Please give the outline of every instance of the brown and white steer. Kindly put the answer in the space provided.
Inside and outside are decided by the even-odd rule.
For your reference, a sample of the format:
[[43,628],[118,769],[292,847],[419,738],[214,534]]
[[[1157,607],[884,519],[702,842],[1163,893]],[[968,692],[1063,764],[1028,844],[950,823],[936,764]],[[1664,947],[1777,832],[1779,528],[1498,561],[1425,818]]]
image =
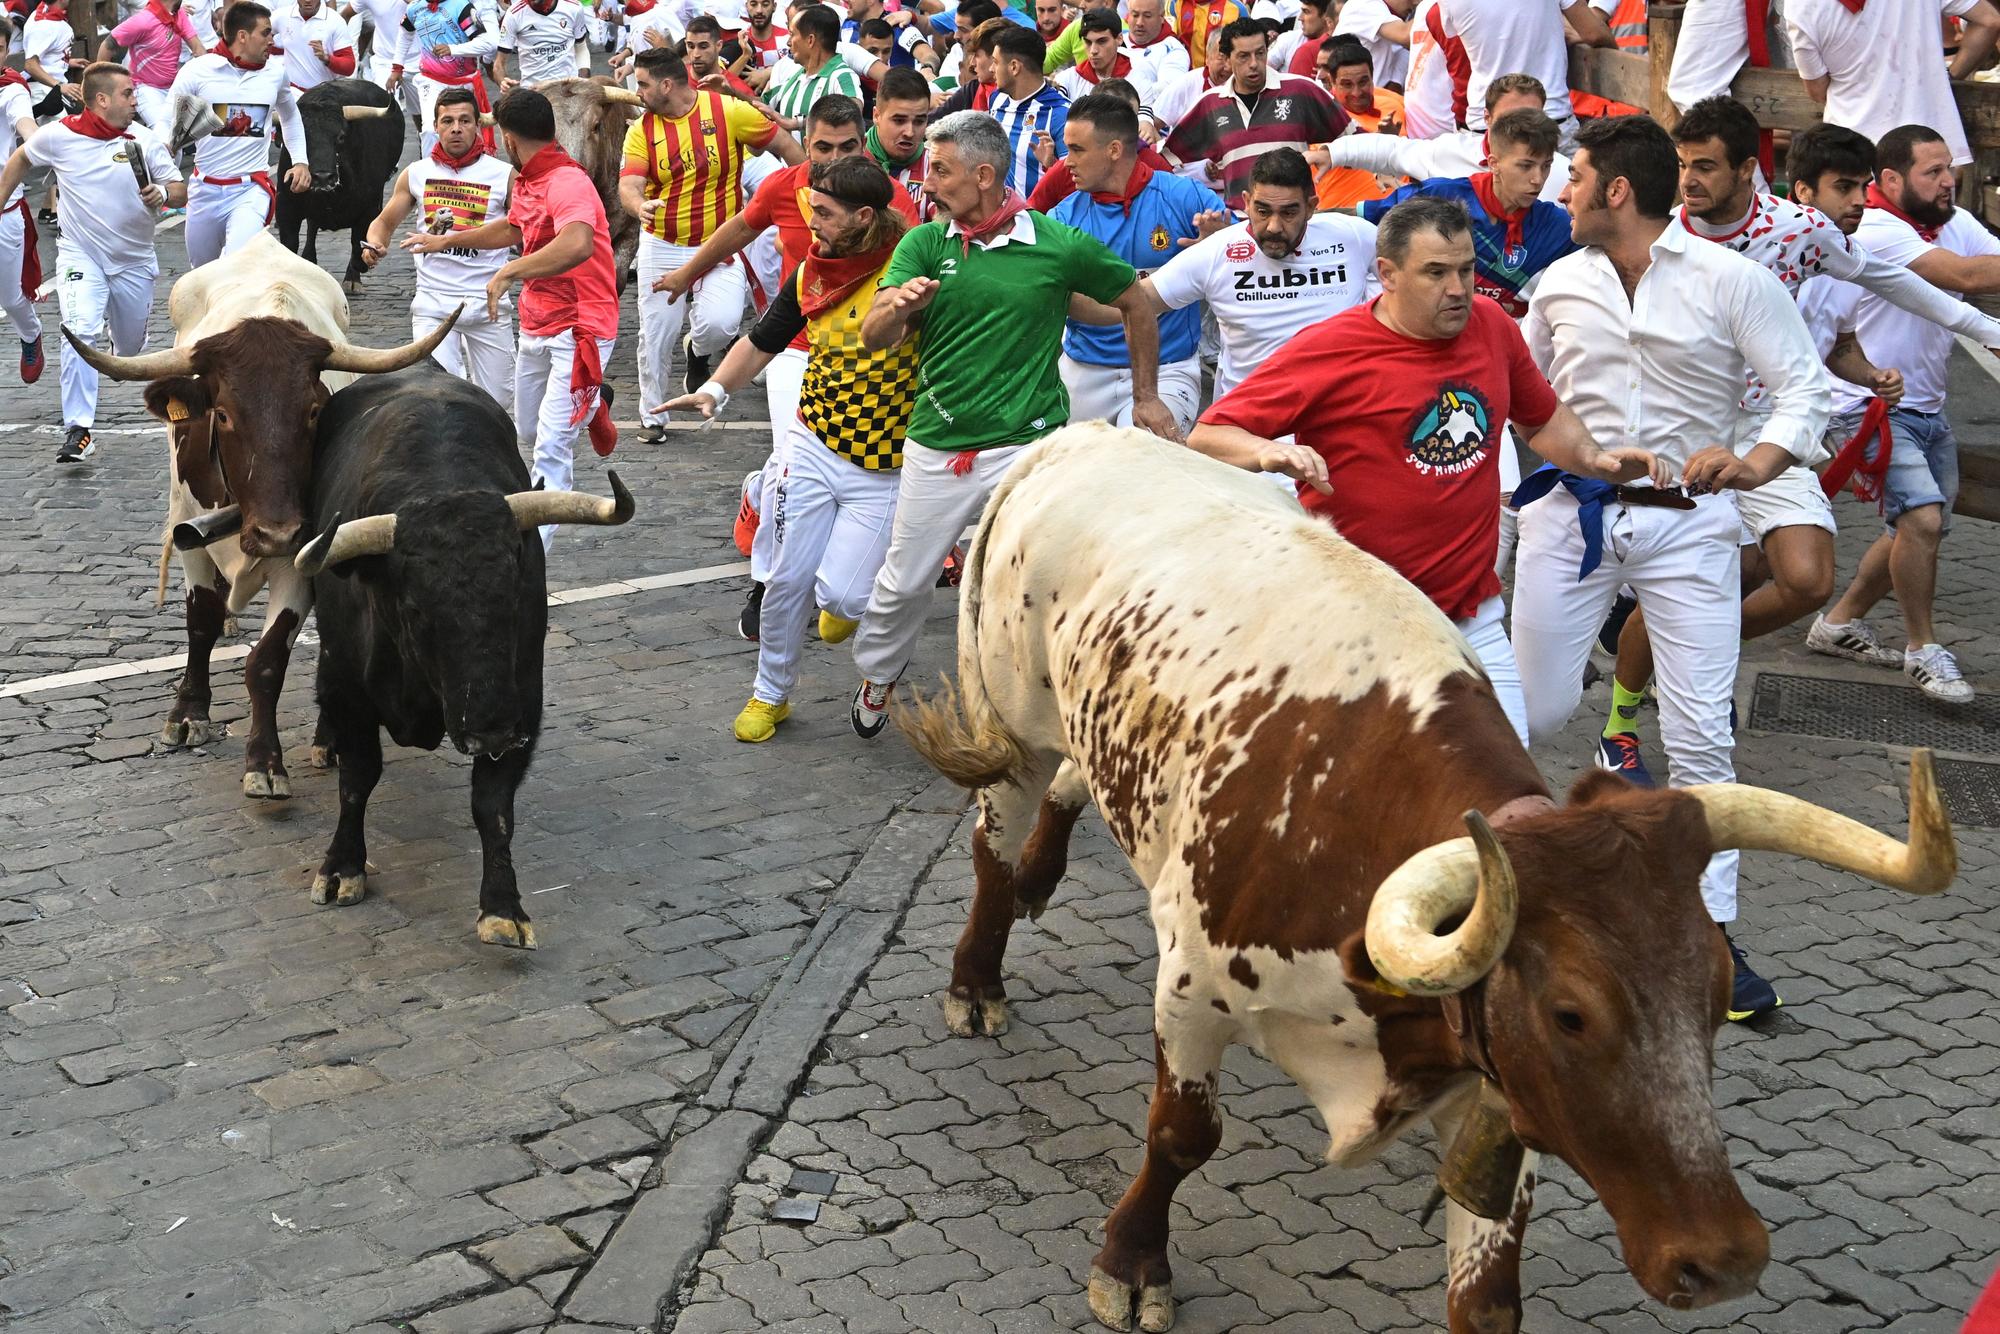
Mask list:
[[1325,1117],[1333,1162],[1358,1165],[1424,1117],[1447,1144],[1484,1080],[1505,1102],[1497,1124],[1530,1150],[1500,1181],[1491,1222],[1452,1201],[1448,1222],[1450,1326],[1455,1331],[1514,1330],[1520,1317],[1519,1252],[1538,1153],[1555,1153],[1593,1186],[1617,1224],[1628,1267],[1648,1294],[1673,1307],[1694,1307],[1751,1292],[1768,1258],[1767,1232],[1736,1186],[1711,1102],[1711,1046],[1730,992],[1731,956],[1698,897],[1698,877],[1711,852],[1730,847],[1792,851],[1916,893],[1937,892],[1955,875],[1955,845],[1923,752],[1914,759],[1910,845],[1785,795],[1733,784],[1657,792],[1591,773],[1559,805],[1514,734],[1467,644],[1419,591],[1255,477],[1142,433],[1093,423],[1063,428],[1018,461],[987,507],[968,561],[959,627],[959,688],[901,715],[914,744],[941,772],[978,791],[975,894],[943,1007],[953,1033],[1000,1032],[1007,1023],[1001,961],[1013,920],[1039,914],[1063,872],[1070,829],[1090,797],[1147,889],[1160,952],[1155,1008],[1157,1071],[1143,1167],[1108,1221],[1088,1293],[1094,1314],[1112,1328],[1166,1329],[1172,1321],[1167,1212],[1176,1185],[1214,1152],[1221,1134],[1215,1079],[1225,1045],[1241,1040],[1285,1069]]
[[621,292],[635,260],[641,228],[639,220],[624,209],[617,193],[625,139],[631,121],[643,111],[636,93],[602,77],[559,80],[536,86],[550,101],[555,119],[558,144],[589,174],[606,211],[617,283]]
[[453,320],[414,343],[383,351],[346,343],[347,305],[339,284],[322,269],[295,256],[265,232],[229,255],[184,274],[171,289],[169,312],[177,333],[174,348],[126,357],[87,347],[63,330],[78,353],[104,376],[145,382],[147,411],[167,424],[170,462],[166,530],[182,553],[189,659],[161,738],[167,746],[199,746],[211,739],[209,662],[227,616],[238,614],[268,584],[270,615],[244,670],[251,711],[242,791],[248,797],[285,799],[291,795],[274,713],[294,640],[312,601],[312,584],[290,562],[307,537],[306,504],[317,419],[330,395],[360,373],[393,371],[420,362],[440,342]]

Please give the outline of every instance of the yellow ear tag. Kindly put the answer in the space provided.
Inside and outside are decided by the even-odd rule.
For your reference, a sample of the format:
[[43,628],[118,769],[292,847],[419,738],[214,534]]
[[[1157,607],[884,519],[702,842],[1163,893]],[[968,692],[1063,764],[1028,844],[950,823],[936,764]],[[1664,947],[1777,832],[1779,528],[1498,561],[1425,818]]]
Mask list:
[[181,422],[187,420],[190,414],[187,407],[179,399],[168,399],[166,406],[167,419],[171,422]]

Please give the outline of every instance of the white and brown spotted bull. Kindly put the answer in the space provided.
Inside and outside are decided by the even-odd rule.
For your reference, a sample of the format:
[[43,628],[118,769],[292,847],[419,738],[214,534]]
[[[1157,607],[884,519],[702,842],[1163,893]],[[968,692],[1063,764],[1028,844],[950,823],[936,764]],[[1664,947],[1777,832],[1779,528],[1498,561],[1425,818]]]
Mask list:
[[245,668],[250,710],[243,788],[245,796],[282,799],[291,796],[275,716],[293,641],[312,602],[311,582],[290,563],[307,536],[306,505],[317,419],[332,392],[362,373],[394,371],[423,360],[449,330],[452,319],[414,343],[383,351],[348,344],[346,299],[334,278],[261,234],[229,256],[192,270],[174,283],[169,308],[177,339],[171,349],[127,357],[88,347],[63,330],[78,353],[104,376],[147,381],[146,409],[167,424],[169,463],[167,533],[180,552],[185,579],[189,659],[160,739],[169,746],[198,746],[211,739],[209,662],[227,616],[237,614],[268,584],[270,615]]
[[566,79],[538,85],[536,89],[549,99],[554,114],[558,144],[589,174],[606,212],[614,259],[614,270],[621,292],[635,261],[641,225],[620,203],[617,189],[628,125],[642,111],[636,93],[600,77]]
[[1593,772],[1558,803],[1519,743],[1467,643],[1421,593],[1255,477],[1137,432],[1095,423],[1064,428],[1021,458],[986,508],[969,560],[959,624],[959,686],[901,715],[915,746],[943,773],[978,791],[975,896],[943,1006],[953,1033],[1000,1032],[1007,1024],[1001,961],[1013,920],[1040,914],[1065,868],[1067,836],[1090,798],[1148,890],[1160,951],[1155,1010],[1157,1067],[1143,1167],[1108,1221],[1088,1292],[1097,1319],[1116,1329],[1172,1323],[1167,1211],[1174,1189],[1218,1147],[1217,1069],[1226,1044],[1244,1041],[1286,1070],[1325,1117],[1333,1162],[1359,1165],[1423,1117],[1470,1167],[1450,1205],[1448,1298],[1452,1331],[1515,1330],[1520,1316],[1519,1253],[1538,1153],[1556,1154],[1592,1185],[1617,1224],[1629,1270],[1655,1300],[1686,1309],[1749,1293],[1769,1258],[1768,1234],[1735,1183],[1711,1101],[1712,1046],[1730,992],[1731,957],[1700,901],[1697,878],[1713,851],[1747,847],[1796,853],[1919,894],[1944,889],[1956,872],[1955,844],[1923,752],[1914,758],[1909,844],[1789,796],[1733,783],[1657,792]]

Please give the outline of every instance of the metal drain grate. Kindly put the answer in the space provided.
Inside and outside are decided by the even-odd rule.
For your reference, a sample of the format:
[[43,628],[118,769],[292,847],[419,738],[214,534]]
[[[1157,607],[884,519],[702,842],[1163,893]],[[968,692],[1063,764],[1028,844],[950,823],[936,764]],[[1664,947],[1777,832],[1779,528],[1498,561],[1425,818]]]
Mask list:
[[1749,726],[1763,730],[1909,746],[1928,746],[1947,751],[2000,754],[2000,700],[1983,695],[1967,706],[1954,707],[1932,703],[1913,687],[1765,673],[1759,676],[1754,690]]
[[1956,826],[2000,827],[2000,764],[1945,759],[1936,761],[1936,774],[1952,821]]

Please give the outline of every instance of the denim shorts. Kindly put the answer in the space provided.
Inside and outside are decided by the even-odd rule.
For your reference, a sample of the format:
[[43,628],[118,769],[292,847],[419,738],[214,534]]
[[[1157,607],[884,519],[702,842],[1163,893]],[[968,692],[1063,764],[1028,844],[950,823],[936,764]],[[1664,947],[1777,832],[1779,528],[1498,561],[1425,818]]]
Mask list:
[[[1907,511],[1929,505],[1942,506],[1942,530],[1950,530],[1951,508],[1959,488],[1959,465],[1957,445],[1949,419],[1942,413],[1926,413],[1897,407],[1887,413],[1893,444],[1884,487],[1884,517],[1892,532],[1898,518]],[[1837,415],[1829,423],[1826,438],[1830,450],[1837,451],[1859,427],[1861,413]],[[1870,462],[1876,457],[1877,445],[1865,454]]]

